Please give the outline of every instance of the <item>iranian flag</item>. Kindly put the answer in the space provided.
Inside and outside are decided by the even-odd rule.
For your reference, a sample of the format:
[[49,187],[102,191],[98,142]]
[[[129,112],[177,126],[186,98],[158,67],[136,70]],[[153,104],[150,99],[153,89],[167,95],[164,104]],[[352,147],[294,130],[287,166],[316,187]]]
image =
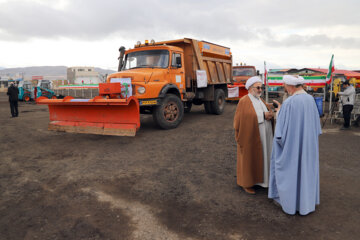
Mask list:
[[332,75],[335,69],[334,68],[334,63],[333,59],[334,55],[332,55],[332,56],[328,70],[328,72],[326,78],[326,83],[329,84],[332,82]]

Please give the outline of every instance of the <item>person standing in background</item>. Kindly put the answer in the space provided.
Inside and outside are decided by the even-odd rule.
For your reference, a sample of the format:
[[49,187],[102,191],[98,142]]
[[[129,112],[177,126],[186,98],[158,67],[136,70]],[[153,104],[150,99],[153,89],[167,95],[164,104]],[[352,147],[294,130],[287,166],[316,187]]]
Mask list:
[[9,89],[8,87],[7,95],[9,96],[9,100],[11,112],[12,118],[14,117],[18,117],[18,97],[19,91],[18,89],[13,82],[10,85]]
[[355,97],[356,92],[354,87],[351,85],[350,85],[349,81],[345,81],[343,84],[344,90],[343,92],[338,92],[338,95],[341,96],[341,100],[343,107],[343,112],[344,124],[341,130],[346,130],[350,129],[350,123],[351,113],[353,109]]

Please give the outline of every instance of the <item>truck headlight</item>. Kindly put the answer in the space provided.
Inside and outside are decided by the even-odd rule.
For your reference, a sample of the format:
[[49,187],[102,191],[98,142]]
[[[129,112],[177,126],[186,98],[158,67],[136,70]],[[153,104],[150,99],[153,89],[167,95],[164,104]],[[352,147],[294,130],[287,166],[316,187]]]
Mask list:
[[145,91],[145,87],[139,87],[138,86],[137,91],[139,94],[144,94],[146,90]]

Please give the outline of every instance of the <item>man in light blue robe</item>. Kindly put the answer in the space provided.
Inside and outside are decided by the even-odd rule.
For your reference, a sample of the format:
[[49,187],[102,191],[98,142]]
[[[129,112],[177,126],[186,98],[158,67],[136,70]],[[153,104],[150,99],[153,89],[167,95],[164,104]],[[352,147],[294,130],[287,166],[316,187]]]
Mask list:
[[270,173],[268,197],[274,199],[282,208],[285,213],[290,214],[294,214],[298,211],[302,216],[315,211],[315,205],[320,204],[319,169],[319,143],[318,138],[321,133],[320,120],[318,111],[314,99],[303,90],[302,86],[303,80],[297,77],[286,75],[283,77],[284,83],[284,87],[290,96],[285,101],[282,106],[277,102],[279,106],[276,126],[274,136],[270,166]]

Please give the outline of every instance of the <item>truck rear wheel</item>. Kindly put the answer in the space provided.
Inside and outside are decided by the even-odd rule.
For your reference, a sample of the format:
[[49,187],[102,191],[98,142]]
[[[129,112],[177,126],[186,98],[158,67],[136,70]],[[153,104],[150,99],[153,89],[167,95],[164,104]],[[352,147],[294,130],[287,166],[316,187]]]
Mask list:
[[155,107],[153,113],[153,118],[156,125],[163,129],[172,129],[177,127],[181,122],[183,118],[184,114],[184,108],[183,104],[180,99],[176,95],[172,94],[167,94],[160,105]]
[[223,113],[225,106],[226,102],[225,101],[225,93],[222,89],[218,88],[220,89],[216,89],[214,95],[214,101],[211,101],[210,103],[211,109],[213,114],[220,115]]

